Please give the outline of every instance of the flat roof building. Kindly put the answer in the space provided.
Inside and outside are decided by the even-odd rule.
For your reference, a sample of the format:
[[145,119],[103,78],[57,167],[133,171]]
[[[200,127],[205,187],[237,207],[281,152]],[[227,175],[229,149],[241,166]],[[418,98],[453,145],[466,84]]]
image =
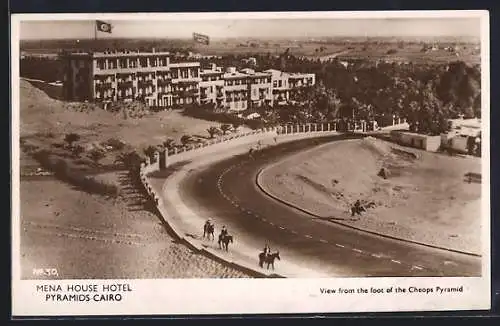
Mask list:
[[156,107],[171,107],[194,103],[204,104],[233,111],[242,111],[254,106],[286,104],[294,90],[315,85],[315,74],[292,74],[271,69],[263,72],[257,72],[250,68],[238,70],[234,67],[223,68],[212,65],[203,70],[199,61],[177,57],[166,51],[157,52],[153,49],[149,51],[133,51],[129,50],[117,51],[61,53],[60,58],[64,64],[65,73],[63,93],[66,100],[107,102],[139,100]]

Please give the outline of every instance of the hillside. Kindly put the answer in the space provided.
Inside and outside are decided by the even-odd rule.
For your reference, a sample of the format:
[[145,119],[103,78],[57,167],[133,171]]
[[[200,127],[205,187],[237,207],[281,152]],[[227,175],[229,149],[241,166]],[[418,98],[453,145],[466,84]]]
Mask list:
[[[464,183],[464,175],[469,172],[481,173],[481,163],[479,159],[450,157],[439,154],[413,150],[417,155],[417,159],[397,149],[400,147],[377,139],[365,138],[364,140],[339,142],[320,147],[293,156],[265,170],[262,176],[264,188],[276,196],[310,211],[327,220],[338,221],[350,225],[396,237],[409,239],[434,245],[477,253],[481,252],[480,232],[481,228],[480,202],[481,194],[481,185]],[[360,200],[362,204],[372,203],[361,216],[352,217],[349,210],[356,200]],[[386,179],[377,175],[382,167],[389,173]]]
[[105,111],[90,104],[78,103],[69,103],[51,98],[45,93],[24,80],[20,80],[20,137],[25,138],[44,140],[50,142],[68,133],[77,133],[82,137],[81,142],[89,142],[104,141],[110,138],[117,138],[135,148],[143,148],[149,145],[162,143],[167,137],[171,137],[178,141],[184,134],[199,135],[203,137],[208,137],[207,128],[218,125],[218,123],[185,116],[176,111],[164,111],[156,113],[148,112],[143,109],[143,118],[124,117],[123,113],[114,113]]

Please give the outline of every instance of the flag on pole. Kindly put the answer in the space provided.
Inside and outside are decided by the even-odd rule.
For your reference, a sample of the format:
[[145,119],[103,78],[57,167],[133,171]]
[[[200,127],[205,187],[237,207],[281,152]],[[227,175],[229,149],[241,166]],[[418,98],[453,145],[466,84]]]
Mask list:
[[193,33],[193,40],[196,42],[201,43],[207,45],[209,45],[210,39],[209,41],[209,36],[197,33]]
[[96,23],[96,27],[97,31],[108,33],[112,33],[112,25],[109,23],[103,21],[97,20]]

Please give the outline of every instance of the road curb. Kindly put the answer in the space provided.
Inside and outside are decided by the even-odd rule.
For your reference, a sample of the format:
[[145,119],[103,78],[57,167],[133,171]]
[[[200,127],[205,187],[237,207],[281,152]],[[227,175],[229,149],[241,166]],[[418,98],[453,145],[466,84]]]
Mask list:
[[[170,216],[166,210],[163,193],[169,179],[175,174],[186,170],[186,167],[182,167],[166,178],[161,188],[161,194],[157,195],[154,190],[150,185],[148,175],[150,173],[145,173],[143,177],[144,186],[149,195],[155,198],[159,198],[158,203],[156,206],[164,223],[169,227],[178,239],[186,244],[190,248],[203,255],[251,275],[262,278],[287,278],[286,276],[275,273],[265,273],[260,270],[251,266],[245,262],[237,262],[221,255],[211,249],[205,248],[197,239],[191,240],[183,236],[182,227],[177,225],[177,222],[168,217]],[[307,138],[311,138],[327,136],[331,136],[332,133],[319,133],[306,133],[299,135],[299,139],[303,135]],[[276,136],[287,141],[293,141],[297,134],[285,134]],[[293,138],[290,140],[286,138]]]
[[[482,255],[470,252],[453,249],[430,244],[426,243],[403,238],[389,235],[382,233],[361,228],[337,221],[330,221],[333,223],[346,227],[359,231],[386,238],[393,240],[405,242],[440,250],[476,257],[482,257]],[[275,200],[280,202],[285,205],[317,218],[324,218],[310,211],[290,202],[279,197],[273,194],[263,186],[262,181],[262,173],[271,168],[281,163],[281,161],[279,162],[273,163],[265,167],[260,169],[257,174],[255,180],[257,187],[265,194],[271,198]]]
[[182,227],[179,227],[176,222],[169,218],[167,218],[171,215],[166,212],[163,202],[163,197],[157,206],[158,211],[162,221],[167,225],[177,238],[177,240],[181,242],[194,251],[218,262],[229,266],[257,278],[286,278],[283,276],[275,273],[269,274],[264,273],[253,268],[244,263],[232,261],[219,255],[213,250],[206,248],[203,245],[199,240],[189,240],[183,236],[183,232],[181,232]]

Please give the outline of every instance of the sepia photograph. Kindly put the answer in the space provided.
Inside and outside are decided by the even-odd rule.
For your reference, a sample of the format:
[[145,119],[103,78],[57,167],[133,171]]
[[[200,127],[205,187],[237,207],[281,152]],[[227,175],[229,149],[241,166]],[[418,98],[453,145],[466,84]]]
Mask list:
[[156,302],[151,314],[248,312],[383,311],[434,308],[438,310],[490,308],[489,122],[489,48],[487,11],[386,12],[107,14],[12,15],[13,281],[13,304],[22,315],[129,313],[132,303],[136,313],[147,314],[148,308],[136,303],[146,300],[170,300],[166,307]]

